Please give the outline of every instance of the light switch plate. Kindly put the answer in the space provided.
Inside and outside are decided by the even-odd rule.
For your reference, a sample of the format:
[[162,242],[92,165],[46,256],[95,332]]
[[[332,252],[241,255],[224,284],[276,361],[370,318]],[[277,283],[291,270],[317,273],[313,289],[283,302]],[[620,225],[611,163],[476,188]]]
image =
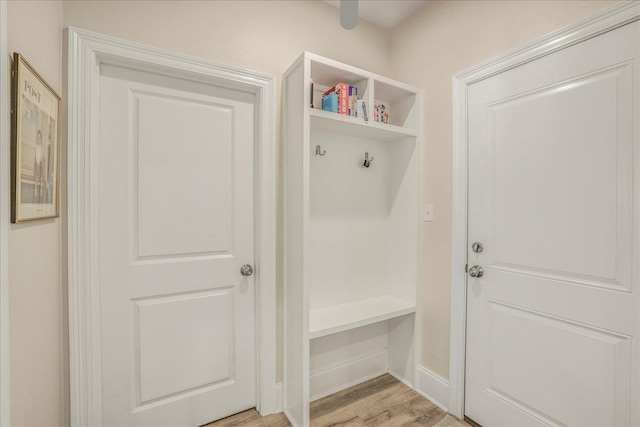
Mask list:
[[434,217],[434,209],[433,204],[425,204],[423,210],[423,217],[425,222],[432,222]]

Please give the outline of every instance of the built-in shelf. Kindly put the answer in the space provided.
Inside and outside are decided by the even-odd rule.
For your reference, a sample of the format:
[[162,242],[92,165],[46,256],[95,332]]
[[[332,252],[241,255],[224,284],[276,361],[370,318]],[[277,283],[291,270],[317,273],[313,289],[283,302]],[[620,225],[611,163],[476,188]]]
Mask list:
[[350,136],[373,140],[384,141],[392,141],[416,136],[417,132],[415,130],[387,124],[374,122],[371,117],[367,123],[361,118],[352,117],[322,110],[310,108],[311,129],[322,131],[337,133]]
[[349,303],[331,306],[310,311],[310,339],[314,339],[382,321],[416,312],[416,306],[400,299],[390,296],[382,296]]
[[[283,143],[285,148],[284,165],[286,172],[285,245],[284,352],[287,364],[283,379],[285,391],[284,408],[293,426],[309,426],[309,403],[312,398],[341,390],[390,370],[406,384],[412,385],[418,369],[415,338],[417,289],[419,268],[420,206],[418,196],[421,176],[420,167],[421,91],[407,84],[306,51],[285,73],[283,79]],[[357,97],[366,104],[369,121],[321,110],[323,94],[340,82],[357,88]],[[375,121],[375,105],[384,105],[388,124]],[[370,169],[363,166],[366,154],[375,159]],[[327,156],[314,156],[318,145]]]

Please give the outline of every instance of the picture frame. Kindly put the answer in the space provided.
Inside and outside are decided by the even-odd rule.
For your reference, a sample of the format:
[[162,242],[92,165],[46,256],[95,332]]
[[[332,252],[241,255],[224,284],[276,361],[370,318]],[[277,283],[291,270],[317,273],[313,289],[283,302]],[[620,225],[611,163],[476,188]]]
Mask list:
[[21,54],[17,52],[13,54],[11,92],[12,98],[11,107],[11,223],[17,223],[59,217],[60,202],[60,122],[61,98],[56,92]]

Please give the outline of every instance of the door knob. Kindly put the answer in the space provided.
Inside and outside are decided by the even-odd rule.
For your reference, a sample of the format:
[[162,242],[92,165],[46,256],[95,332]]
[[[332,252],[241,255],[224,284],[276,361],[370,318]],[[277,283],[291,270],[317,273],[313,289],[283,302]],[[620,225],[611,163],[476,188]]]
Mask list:
[[472,244],[472,248],[473,252],[478,253],[484,252],[483,251],[483,244],[480,242],[475,242]]
[[240,271],[243,276],[251,276],[253,272],[253,270],[252,266],[248,264],[243,264],[245,265],[241,266]]
[[469,276],[476,278],[480,278],[483,276],[484,272],[483,268],[482,267],[478,265],[473,265],[468,271]]

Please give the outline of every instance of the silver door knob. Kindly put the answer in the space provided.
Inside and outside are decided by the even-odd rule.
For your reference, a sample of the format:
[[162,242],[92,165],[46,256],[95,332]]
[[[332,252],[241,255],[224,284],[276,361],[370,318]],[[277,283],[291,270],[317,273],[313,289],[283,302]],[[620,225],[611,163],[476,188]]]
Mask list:
[[247,264],[246,264],[242,266],[241,265],[240,271],[243,276],[251,276],[253,272],[253,269],[251,265]]
[[483,276],[484,272],[483,268],[482,267],[478,265],[473,265],[468,271],[469,276],[476,278],[480,278]]

